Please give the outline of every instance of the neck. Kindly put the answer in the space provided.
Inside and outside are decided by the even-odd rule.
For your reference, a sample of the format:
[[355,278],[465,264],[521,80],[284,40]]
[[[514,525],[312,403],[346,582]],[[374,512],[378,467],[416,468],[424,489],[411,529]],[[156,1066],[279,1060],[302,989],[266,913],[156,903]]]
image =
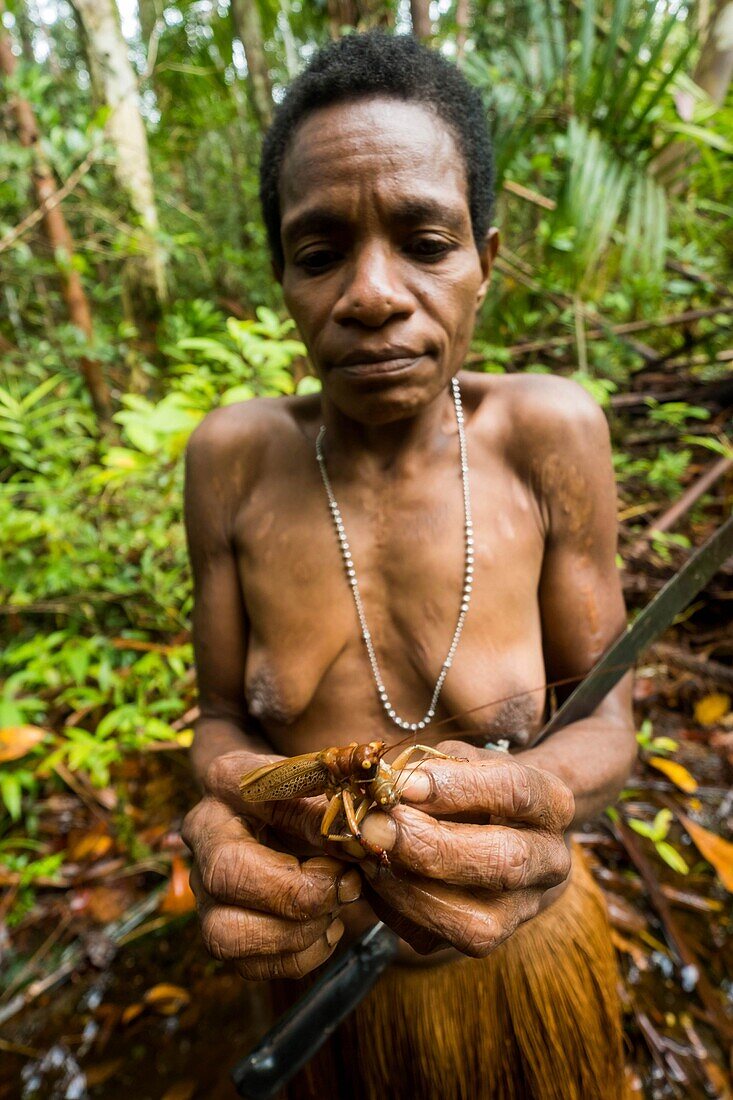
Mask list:
[[383,424],[364,424],[345,415],[325,394],[322,398],[322,414],[326,432],[323,448],[340,470],[361,471],[365,469],[404,474],[420,466],[427,459],[443,449],[446,439],[453,439],[456,431],[456,419],[452,389],[449,384],[428,404],[412,415]]

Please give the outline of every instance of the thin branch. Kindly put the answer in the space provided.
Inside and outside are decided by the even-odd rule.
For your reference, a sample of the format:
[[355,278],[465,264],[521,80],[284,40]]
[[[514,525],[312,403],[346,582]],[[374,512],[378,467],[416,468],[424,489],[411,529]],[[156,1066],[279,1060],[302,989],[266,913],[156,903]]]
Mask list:
[[101,154],[101,147],[92,148],[84,159],[70,175],[64,184],[48,196],[36,209],[0,240],[0,254],[10,248],[24,234],[42,220],[49,211],[59,205],[75,188],[92,167],[95,161]]

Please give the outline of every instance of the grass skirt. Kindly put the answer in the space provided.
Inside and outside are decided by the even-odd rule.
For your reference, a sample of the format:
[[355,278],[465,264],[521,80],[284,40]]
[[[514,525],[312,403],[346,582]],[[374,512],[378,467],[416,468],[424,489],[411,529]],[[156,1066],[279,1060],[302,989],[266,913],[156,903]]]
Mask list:
[[427,968],[393,966],[325,1048],[300,1073],[287,1091],[288,1100],[387,1100],[408,1097],[412,1100],[620,1100],[624,1098],[621,1013],[617,990],[617,973],[604,901],[576,847],[570,884],[556,903],[522,927],[486,960],[463,959]]

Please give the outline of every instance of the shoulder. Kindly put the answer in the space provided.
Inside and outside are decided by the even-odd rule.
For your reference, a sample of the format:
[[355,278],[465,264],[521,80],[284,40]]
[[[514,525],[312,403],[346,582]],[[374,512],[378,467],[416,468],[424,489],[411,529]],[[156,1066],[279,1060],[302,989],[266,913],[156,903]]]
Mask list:
[[584,388],[575,382],[559,376],[540,374],[513,374],[509,375],[472,375],[466,385],[476,412],[476,425],[494,449],[498,443],[517,472],[529,476],[548,456],[560,456],[566,461],[580,463],[592,458],[606,460],[611,453],[608,424],[603,410]]
[[273,398],[254,398],[215,409],[206,415],[189,438],[186,450],[187,475],[212,474],[223,467],[231,477],[242,483],[255,478],[271,452],[281,449],[298,429],[298,425],[307,414],[312,401],[310,397],[277,397]]
[[528,487],[537,504],[545,533],[568,526],[580,530],[596,511],[605,513],[615,508],[615,487],[612,466],[609,430],[604,412],[582,386],[568,379],[551,375],[517,374],[500,376],[479,376],[477,420],[481,425],[480,433],[492,450],[500,452],[511,469]]
[[298,426],[309,398],[255,398],[214,409],[205,416],[189,438],[185,456],[185,504],[187,517],[207,518],[209,522],[230,526],[238,506],[265,474],[275,454],[283,452],[299,431]]

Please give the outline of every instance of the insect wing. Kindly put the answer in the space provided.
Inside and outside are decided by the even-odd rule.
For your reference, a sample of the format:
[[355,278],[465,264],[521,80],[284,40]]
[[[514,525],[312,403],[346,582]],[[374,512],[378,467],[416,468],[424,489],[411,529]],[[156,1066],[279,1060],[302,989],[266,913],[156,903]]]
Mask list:
[[316,754],[311,753],[268,764],[244,775],[240,781],[240,792],[245,799],[252,802],[281,800],[324,793],[328,785],[330,774],[328,768],[317,760]]

